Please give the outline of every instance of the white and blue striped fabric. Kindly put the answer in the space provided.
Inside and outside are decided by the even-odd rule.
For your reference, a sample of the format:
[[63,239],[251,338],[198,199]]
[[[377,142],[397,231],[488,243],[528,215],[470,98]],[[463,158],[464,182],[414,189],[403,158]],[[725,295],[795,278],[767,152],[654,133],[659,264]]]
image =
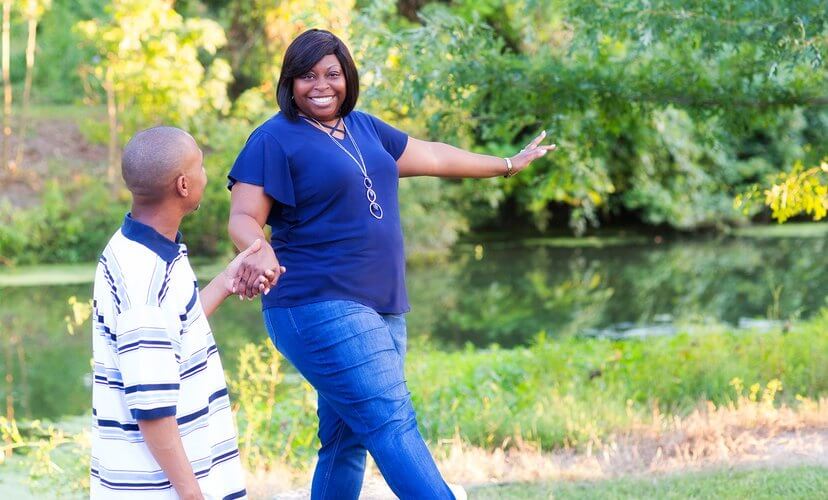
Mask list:
[[147,448],[136,420],[176,416],[183,445],[206,499],[246,498],[244,474],[240,461],[235,428],[222,367],[214,339],[199,299],[198,287],[183,244],[171,241],[127,215],[121,229],[113,235],[101,257],[96,272],[93,300],[93,413],[90,494],[95,499],[177,499],[178,495]]

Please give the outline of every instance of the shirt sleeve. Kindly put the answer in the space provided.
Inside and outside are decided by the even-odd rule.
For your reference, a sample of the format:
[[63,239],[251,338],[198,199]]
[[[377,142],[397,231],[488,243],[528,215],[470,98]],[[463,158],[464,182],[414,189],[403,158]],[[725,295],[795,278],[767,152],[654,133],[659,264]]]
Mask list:
[[287,156],[281,146],[276,139],[266,132],[256,130],[250,137],[238,156],[228,176],[228,186],[230,190],[237,181],[263,187],[265,193],[279,203],[290,206],[295,208],[295,200],[294,189]]
[[117,317],[116,338],[117,357],[124,386],[125,401],[132,415],[136,420],[155,419],[175,415],[179,394],[180,385],[179,356],[180,346],[179,331],[173,329],[160,307],[147,305],[130,308]]
[[372,115],[369,115],[371,120],[384,149],[393,157],[396,162],[402,155],[406,148],[408,140],[408,134],[397,129]]

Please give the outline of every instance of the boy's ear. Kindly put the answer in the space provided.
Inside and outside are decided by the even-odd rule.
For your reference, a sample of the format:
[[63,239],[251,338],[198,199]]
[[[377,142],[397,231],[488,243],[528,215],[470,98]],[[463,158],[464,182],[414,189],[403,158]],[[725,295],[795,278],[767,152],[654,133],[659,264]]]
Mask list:
[[175,185],[176,191],[179,196],[186,198],[189,194],[189,181],[186,175],[182,174],[176,178]]

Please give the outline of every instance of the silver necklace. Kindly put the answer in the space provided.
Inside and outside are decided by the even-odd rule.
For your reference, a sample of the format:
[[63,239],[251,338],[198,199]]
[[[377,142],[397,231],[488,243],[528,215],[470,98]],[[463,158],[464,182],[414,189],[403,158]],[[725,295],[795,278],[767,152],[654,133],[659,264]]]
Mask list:
[[[363,176],[363,184],[366,190],[366,196],[369,202],[369,212],[375,219],[380,220],[384,217],[382,208],[378,202],[376,193],[373,189],[373,183],[367,172],[366,164],[359,148],[352,135],[348,132],[346,124],[343,119],[342,123],[345,130],[345,134],[350,140],[358,156],[359,160],[338,141],[333,135],[333,131],[329,133],[325,132],[332,142],[350,157],[360,170]],[[325,127],[322,123],[312,117],[302,117],[310,120],[321,128]]]

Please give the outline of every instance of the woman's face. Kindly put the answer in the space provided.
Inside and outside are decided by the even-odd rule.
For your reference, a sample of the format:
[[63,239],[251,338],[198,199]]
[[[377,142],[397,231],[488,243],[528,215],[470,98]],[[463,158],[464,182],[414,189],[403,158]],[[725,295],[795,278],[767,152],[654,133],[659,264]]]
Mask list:
[[293,88],[294,100],[299,110],[308,116],[323,122],[337,119],[340,108],[346,96],[346,80],[339,61],[335,55],[329,54],[318,61],[311,70],[293,80]]

